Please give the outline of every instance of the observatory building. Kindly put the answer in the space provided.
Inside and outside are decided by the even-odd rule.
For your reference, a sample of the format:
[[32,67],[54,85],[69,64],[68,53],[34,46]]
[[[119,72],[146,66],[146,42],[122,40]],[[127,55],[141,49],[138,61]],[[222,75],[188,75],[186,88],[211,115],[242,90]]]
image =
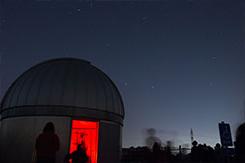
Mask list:
[[100,70],[86,61],[78,59],[68,58],[62,58],[43,62],[31,68],[25,72],[12,83],[2,100],[0,111],[1,116],[0,141],[0,162],[9,163],[19,162],[30,163],[34,156],[36,138],[42,131],[46,123],[51,122],[55,125],[55,131],[59,138],[60,142],[60,148],[56,154],[56,162],[60,163],[64,161],[65,156],[75,150],[77,145],[83,141],[86,147],[86,152],[90,159],[90,163],[117,163],[120,161],[121,143],[122,139],[121,137],[124,115],[124,108],[121,96],[116,86],[108,76]]

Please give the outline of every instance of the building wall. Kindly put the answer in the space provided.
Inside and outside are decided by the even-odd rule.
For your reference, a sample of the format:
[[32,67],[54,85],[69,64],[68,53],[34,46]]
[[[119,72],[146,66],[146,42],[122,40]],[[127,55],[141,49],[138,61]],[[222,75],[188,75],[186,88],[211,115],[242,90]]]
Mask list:
[[[2,120],[2,126],[0,134],[0,154],[0,162],[9,163],[20,162],[27,163],[31,163],[34,152],[35,141],[38,136],[42,131],[44,127],[47,122],[53,122],[55,126],[56,133],[59,137],[60,141],[60,149],[57,153],[57,157],[56,163],[62,163],[66,154],[68,153],[70,138],[71,122],[71,118],[67,117],[59,117],[43,116],[39,117],[26,117],[10,118]],[[99,130],[98,159],[98,163],[120,163],[121,149],[122,144],[121,139],[121,131],[122,127],[119,124],[107,121],[100,121]]]
[[60,149],[57,153],[57,163],[62,163],[64,158],[68,151],[70,131],[71,119],[67,117],[47,117],[41,116],[43,117],[26,117],[10,118],[2,120],[1,137],[1,145],[0,143],[1,151],[0,149],[1,155],[0,162],[9,163],[20,162],[27,163],[31,163],[34,152],[35,141],[37,137],[42,131],[44,127],[47,122],[53,122],[55,126],[56,133],[59,137],[60,141]]
[[122,145],[121,138],[121,126],[118,124],[112,122],[104,121],[100,121],[99,138],[99,148],[98,159],[98,163],[118,163],[120,162],[121,150]]

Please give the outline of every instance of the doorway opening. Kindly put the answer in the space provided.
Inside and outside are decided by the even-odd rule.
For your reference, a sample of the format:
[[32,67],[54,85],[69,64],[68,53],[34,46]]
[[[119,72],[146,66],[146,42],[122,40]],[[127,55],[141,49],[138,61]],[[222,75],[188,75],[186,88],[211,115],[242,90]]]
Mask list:
[[80,144],[84,147],[89,158],[89,163],[97,163],[98,149],[98,134],[99,124],[98,122],[86,121],[76,120],[72,120],[71,138],[70,143],[70,153],[74,152],[77,148],[78,144]]

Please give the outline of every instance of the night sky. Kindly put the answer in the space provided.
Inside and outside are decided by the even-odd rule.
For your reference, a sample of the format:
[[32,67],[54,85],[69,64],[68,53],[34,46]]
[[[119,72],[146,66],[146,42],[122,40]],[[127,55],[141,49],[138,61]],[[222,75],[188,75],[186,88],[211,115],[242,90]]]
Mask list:
[[88,60],[108,74],[118,87],[124,100],[126,114],[123,131],[123,147],[144,145],[145,129],[154,127],[157,131],[157,136],[163,141],[172,140],[176,145],[190,143],[190,129],[193,128],[194,136],[198,142],[214,145],[219,140],[218,123],[222,120],[231,124],[232,132],[245,118],[245,51],[244,46],[245,22],[245,0],[170,0],[126,1],[120,0],[108,1],[98,0],[91,1],[79,0],[0,0],[0,21],[1,87],[0,98],[4,93],[13,80],[31,66],[48,59],[60,57],[73,57]]

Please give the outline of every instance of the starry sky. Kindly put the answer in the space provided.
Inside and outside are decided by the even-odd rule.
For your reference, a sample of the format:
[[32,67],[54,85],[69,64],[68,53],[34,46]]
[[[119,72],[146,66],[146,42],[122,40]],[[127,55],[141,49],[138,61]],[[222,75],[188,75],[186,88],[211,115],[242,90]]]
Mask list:
[[7,88],[15,78],[31,66],[48,59],[60,57],[73,57],[88,60],[109,75],[118,87],[124,100],[126,114],[124,122],[123,135],[123,147],[145,145],[145,129],[150,128],[156,128],[157,136],[164,142],[171,139],[176,145],[190,143],[190,129],[193,129],[195,139],[199,142],[213,145],[219,141],[218,122],[223,121],[230,123],[233,134],[238,124],[245,120],[245,59],[244,38],[245,2],[241,0],[136,0],[116,0],[110,1],[95,0],[0,0],[0,63],[1,82],[0,97],[2,97]]

